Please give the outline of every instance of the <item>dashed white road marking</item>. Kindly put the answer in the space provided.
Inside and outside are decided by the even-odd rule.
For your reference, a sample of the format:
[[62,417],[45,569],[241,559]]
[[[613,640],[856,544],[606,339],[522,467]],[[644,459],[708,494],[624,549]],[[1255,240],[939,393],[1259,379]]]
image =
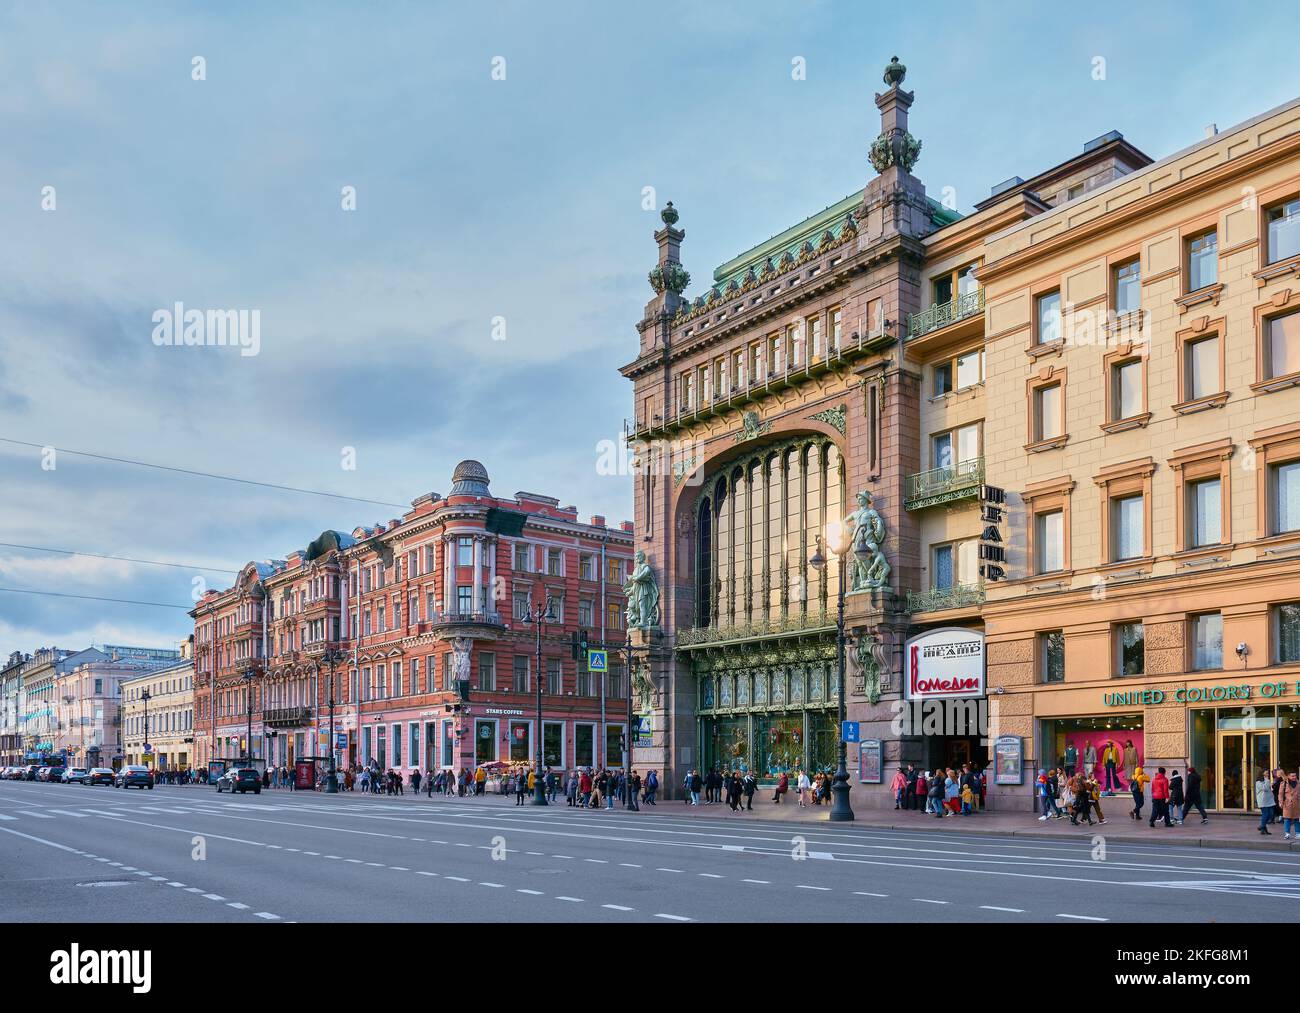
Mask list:
[[807,885],[803,884],[796,885],[796,889],[802,889],[829,892],[832,888],[821,886]]
[[705,873],[701,872],[703,873],[698,873],[698,875],[705,878],[721,879],[726,877],[718,874],[709,873]]
[[673,868],[659,867],[654,871],[658,871],[672,873],[681,873],[682,870]]
[[439,877],[439,874],[435,872],[423,870],[417,870],[417,874],[419,875],[431,877]]
[[658,913],[653,917],[682,922],[687,922],[692,920],[688,917],[667,913]]
[[249,907],[249,905],[238,902],[227,902],[227,906],[240,910],[247,910]]
[[742,879],[742,882],[753,884],[766,885],[770,885],[770,881],[757,879],[747,879]]
[[281,916],[267,912],[257,912],[254,916],[268,920],[281,920]]
[[1100,917],[1088,916],[1074,914],[1058,913],[1055,917],[1098,922],[1104,922],[1110,919]]
[[890,896],[886,894],[863,891],[854,891],[855,895],[875,897],[880,898],[884,898]]
[[34,811],[30,811],[18,810],[19,815],[29,816],[34,818],[43,819],[54,819],[55,817],[51,815]]
[[202,888],[194,887],[187,887],[185,892],[198,893],[203,893]]
[[583,861],[595,864],[609,864],[607,860],[595,859],[591,858],[587,858]]
[[477,884],[484,887],[493,888],[504,888],[504,884],[497,883],[493,882],[481,881]]
[[206,893],[202,895],[207,899],[214,901],[223,901],[226,899],[220,895],[213,893]]
[[445,876],[446,879],[453,881],[467,883],[472,881],[468,878],[456,876]]
[[602,905],[603,908],[626,912],[636,910],[633,908],[620,905],[607,903]]
[[637,868],[642,868],[643,866],[638,864],[632,863],[623,862],[618,864],[622,867]]
[[394,871],[410,871],[410,869],[406,867],[390,866],[389,868]]
[[88,818],[88,814],[85,813],[62,809],[50,809],[50,812],[72,817],[77,818]]
[[986,905],[980,905],[981,909],[994,911],[998,911],[1012,913],[1024,913],[1024,909]]
[[569,896],[558,896],[554,899],[561,901],[572,902],[583,902],[583,899]]
[[923,898],[911,898],[915,902],[943,905],[951,903],[947,901]]
[[534,896],[545,896],[541,891],[520,888],[516,890],[516,892]]

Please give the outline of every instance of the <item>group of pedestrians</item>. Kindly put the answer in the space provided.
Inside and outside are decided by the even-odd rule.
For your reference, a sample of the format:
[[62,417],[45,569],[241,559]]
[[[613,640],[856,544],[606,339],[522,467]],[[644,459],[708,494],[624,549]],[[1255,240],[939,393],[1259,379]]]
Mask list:
[[757,789],[757,780],[751,771],[742,772],[736,769],[726,772],[713,768],[703,775],[696,769],[689,770],[683,780],[683,799],[686,804],[696,806],[718,804],[726,804],[733,812],[753,810],[753,796]]
[[977,763],[963,763],[960,770],[950,767],[918,771],[913,763],[897,769],[891,784],[896,810],[915,811],[923,807],[924,812],[938,817],[974,815],[984,810],[987,796],[986,775]]
[[1296,770],[1286,773],[1280,768],[1270,771],[1260,768],[1254,786],[1255,802],[1260,814],[1259,833],[1269,835],[1268,825],[1281,821],[1284,827],[1283,840],[1300,840],[1300,787]]
[[[581,768],[569,771],[564,780],[566,802],[569,807],[612,810],[617,799],[629,811],[639,811],[641,804],[656,806],[656,797],[660,786],[657,771],[651,769],[643,780],[636,768],[627,773],[618,768],[614,770]],[[551,799],[554,799],[553,787],[555,776],[547,770],[548,785]]]

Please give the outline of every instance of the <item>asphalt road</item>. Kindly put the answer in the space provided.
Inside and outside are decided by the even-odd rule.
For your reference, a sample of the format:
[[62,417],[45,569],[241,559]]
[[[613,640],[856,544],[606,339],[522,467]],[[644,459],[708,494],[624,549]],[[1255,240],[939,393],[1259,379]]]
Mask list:
[[159,787],[152,791],[0,781],[0,906],[12,922],[525,921],[570,922],[788,921],[959,922],[1218,921],[1294,922],[1300,890],[1300,858],[1287,854],[1157,845],[1108,845],[1102,835],[1059,842],[874,829],[869,825],[790,825],[728,814],[684,819],[666,802],[655,813],[589,812],[564,806],[515,808],[509,799],[437,799],[276,791],[230,797],[207,787]]

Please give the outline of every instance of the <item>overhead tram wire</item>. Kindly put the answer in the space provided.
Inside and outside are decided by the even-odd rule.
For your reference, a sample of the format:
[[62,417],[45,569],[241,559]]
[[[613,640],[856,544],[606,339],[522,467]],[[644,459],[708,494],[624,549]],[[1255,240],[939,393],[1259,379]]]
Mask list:
[[88,557],[108,560],[179,568],[189,570],[199,570],[207,572],[230,574],[237,574],[241,570],[228,568],[221,568],[177,562],[125,557],[94,552],[0,542],[1,547]]
[[4,587],[0,587],[0,593],[28,594],[105,602],[169,608],[190,611],[194,606],[107,597],[76,594]]
[[0,436],[0,442],[43,450],[48,447],[58,453],[84,457],[107,462],[123,464],[187,475],[237,483],[264,488],[396,508],[409,509],[409,504],[395,503],[336,493],[290,486],[166,465],[52,446]]

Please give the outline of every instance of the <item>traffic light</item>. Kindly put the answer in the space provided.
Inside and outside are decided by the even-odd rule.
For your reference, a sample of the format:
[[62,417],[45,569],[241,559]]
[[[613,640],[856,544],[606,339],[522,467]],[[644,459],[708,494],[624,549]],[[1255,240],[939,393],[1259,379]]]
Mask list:
[[579,661],[585,659],[588,648],[588,640],[587,633],[584,629],[583,631],[574,631],[571,635],[571,642],[572,660]]

